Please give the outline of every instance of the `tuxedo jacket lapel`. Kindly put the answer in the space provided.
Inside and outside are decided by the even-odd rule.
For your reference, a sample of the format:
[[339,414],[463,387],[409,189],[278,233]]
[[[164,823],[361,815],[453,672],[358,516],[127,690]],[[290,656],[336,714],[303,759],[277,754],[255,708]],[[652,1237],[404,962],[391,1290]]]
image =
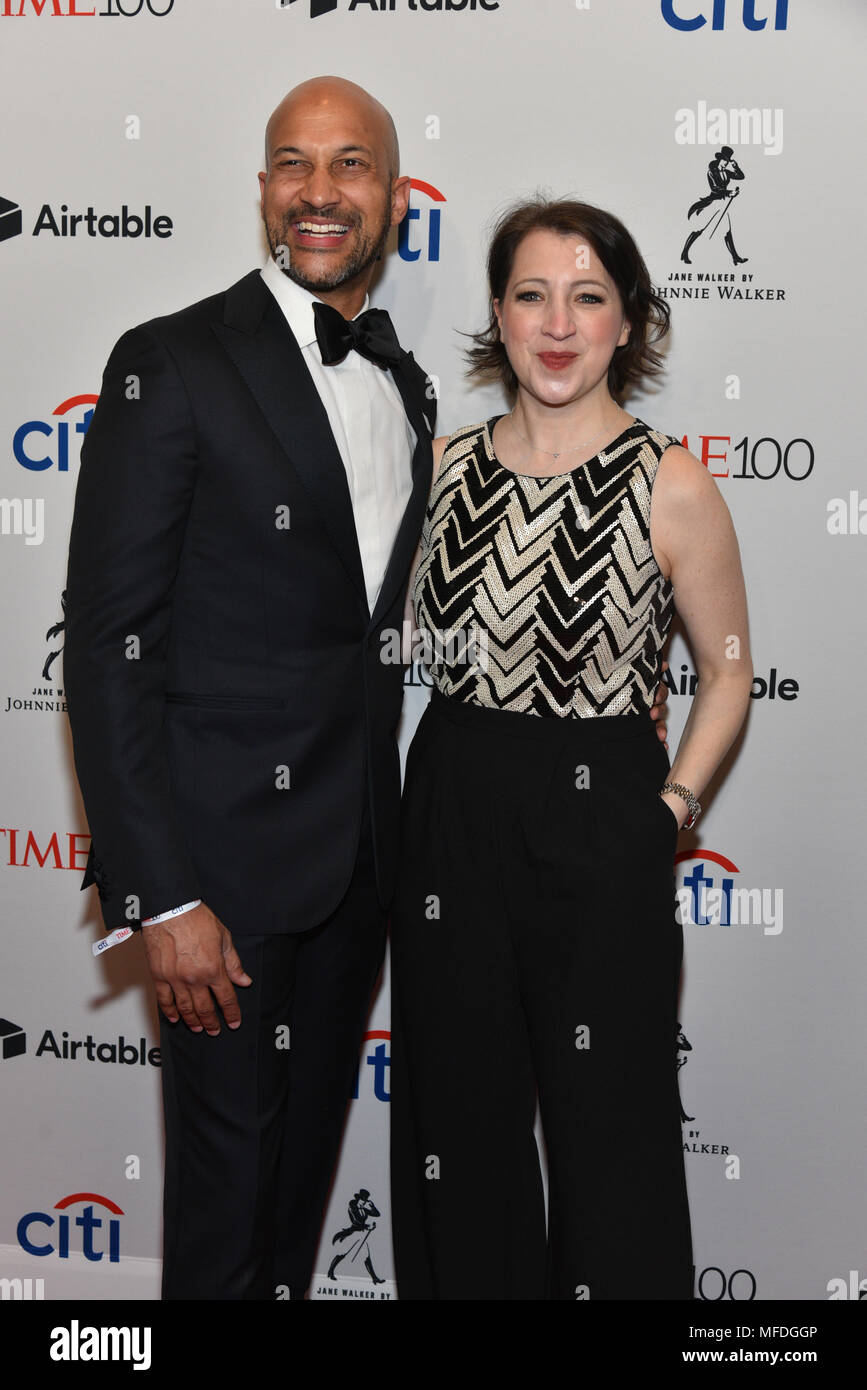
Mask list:
[[[325,528],[368,612],[365,582],[351,500],[344,466],[325,410],[296,341],[275,300],[258,271],[254,271],[228,290],[223,321],[212,324],[214,331],[240,373],[318,509]],[[369,624],[373,629],[393,602],[399,585],[405,580],[420,534],[431,478],[431,439],[435,406],[424,406],[427,379],[410,352],[391,371],[417,438],[412,460],[412,487]]]
[[425,508],[430,490],[432,469],[431,437],[433,428],[423,408],[423,385],[428,380],[414,360],[412,353],[408,352],[392,370],[392,375],[401,396],[407,416],[417,436],[412,462],[412,490],[396,535],[391,554],[369,625],[373,629],[394,600],[397,588],[405,580],[420,536]]
[[223,323],[213,323],[214,332],[230,356],[319,511],[325,528],[368,612],[365,583],[346,472],[323,405],[297,343],[275,300],[256,270],[228,290]]

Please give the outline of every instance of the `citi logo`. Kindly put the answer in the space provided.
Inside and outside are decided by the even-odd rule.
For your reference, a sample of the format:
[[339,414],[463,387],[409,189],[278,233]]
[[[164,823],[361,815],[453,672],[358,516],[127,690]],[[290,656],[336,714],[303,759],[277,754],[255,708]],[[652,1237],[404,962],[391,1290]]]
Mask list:
[[[46,1257],[56,1252],[61,1259],[68,1259],[72,1246],[78,1247],[86,1260],[99,1263],[107,1255],[110,1263],[118,1263],[120,1258],[120,1224],[117,1218],[125,1213],[115,1202],[98,1194],[78,1191],[61,1199],[52,1208],[58,1215],[40,1211],[30,1211],[20,1218],[16,1232],[19,1245],[27,1254],[37,1257]],[[50,1240],[36,1242],[49,1231],[56,1237],[56,1245]],[[83,1210],[71,1220],[72,1214],[68,1209],[83,1204]],[[109,1213],[108,1219],[94,1214],[97,1205]]]
[[688,860],[696,861],[688,873],[684,873],[676,892],[681,924],[693,926],[761,926],[764,935],[779,935],[783,929],[783,889],[735,887],[734,876],[740,872],[734,862],[717,851],[703,849],[699,852],[684,851],[675,855],[675,864],[685,864]]
[[391,1034],[389,1030],[372,1030],[365,1033],[363,1055],[359,1061],[352,1098],[358,1100],[363,1090],[365,1095],[372,1093],[376,1100],[382,1102],[390,1102],[390,1091],[388,1085],[388,1079],[390,1064],[390,1042]]
[[[704,27],[708,22],[709,12],[711,29],[717,31],[725,29],[727,18],[731,20],[729,27],[737,23],[737,0],[733,0],[727,5],[726,0],[709,0],[696,12],[696,0],[661,0],[662,19],[673,28],[682,32],[694,32]],[[747,31],[756,32],[765,30],[772,18],[774,31],[786,30],[788,19],[788,0],[741,0],[741,24]]]
[[422,220],[422,211],[420,207],[410,205],[404,218],[398,226],[397,247],[400,257],[405,261],[414,262],[420,259],[426,245],[426,260],[431,261],[439,261],[440,255],[441,209],[436,204],[446,203],[446,196],[428,182],[411,178],[411,198],[413,192],[421,193],[435,205],[428,208],[427,224],[422,236],[422,245],[413,247],[411,243],[413,224]]
[[49,420],[32,419],[24,422],[16,429],[12,443],[13,454],[18,464],[29,471],[44,471],[53,467],[60,472],[69,471],[69,438],[71,425],[74,434],[83,438],[90,424],[98,395],[83,393],[68,398],[55,407]]

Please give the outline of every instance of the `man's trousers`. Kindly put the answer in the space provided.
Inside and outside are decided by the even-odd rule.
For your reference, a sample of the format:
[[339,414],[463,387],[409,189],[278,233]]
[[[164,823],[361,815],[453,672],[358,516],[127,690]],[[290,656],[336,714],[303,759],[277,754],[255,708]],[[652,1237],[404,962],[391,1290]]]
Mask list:
[[[365,813],[354,874],[344,899],[325,923],[304,933],[259,935],[225,922],[252,985],[236,990],[242,1013],[241,1028],[232,1031],[223,1023],[218,1037],[192,1033],[182,1020],[173,1025],[160,1015],[166,1146],[164,1213],[163,1299],[263,1300],[303,1298],[309,1285],[374,983],[383,959],[387,915],[378,902],[368,817]],[[251,885],[251,914],[255,906],[255,885]]]

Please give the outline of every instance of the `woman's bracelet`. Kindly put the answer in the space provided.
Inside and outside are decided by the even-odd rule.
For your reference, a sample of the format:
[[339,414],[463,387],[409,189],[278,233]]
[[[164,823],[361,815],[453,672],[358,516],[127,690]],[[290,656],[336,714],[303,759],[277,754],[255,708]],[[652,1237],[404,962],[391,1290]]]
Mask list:
[[660,790],[660,795],[664,792],[673,792],[679,796],[687,803],[690,814],[682,828],[687,829],[693,828],[702,809],[700,804],[692,791],[680,783],[666,782]]

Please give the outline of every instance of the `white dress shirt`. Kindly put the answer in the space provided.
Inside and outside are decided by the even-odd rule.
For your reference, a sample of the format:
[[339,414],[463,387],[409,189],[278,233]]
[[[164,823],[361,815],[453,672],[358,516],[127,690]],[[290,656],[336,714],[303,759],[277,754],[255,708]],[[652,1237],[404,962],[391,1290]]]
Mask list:
[[[286,276],[270,257],[260,274],[278,303],[298,343],[326,412],[347,475],[370,613],[374,609],[391,551],[412,488],[411,461],[417,438],[391,373],[352,349],[341,362],[323,366],[315,332],[313,308],[318,299]],[[360,313],[369,308],[366,297]]]
[[[326,412],[346,473],[358,540],[369,610],[373,612],[397,532],[411,491],[411,462],[417,436],[404,411],[403,401],[390,373],[352,350],[341,363],[324,366],[316,338],[313,309],[317,297],[291,281],[270,257],[260,274],[278,303],[296,339]],[[200,904],[200,899],[142,921],[145,926],[179,915]],[[366,297],[360,313],[369,307]]]

